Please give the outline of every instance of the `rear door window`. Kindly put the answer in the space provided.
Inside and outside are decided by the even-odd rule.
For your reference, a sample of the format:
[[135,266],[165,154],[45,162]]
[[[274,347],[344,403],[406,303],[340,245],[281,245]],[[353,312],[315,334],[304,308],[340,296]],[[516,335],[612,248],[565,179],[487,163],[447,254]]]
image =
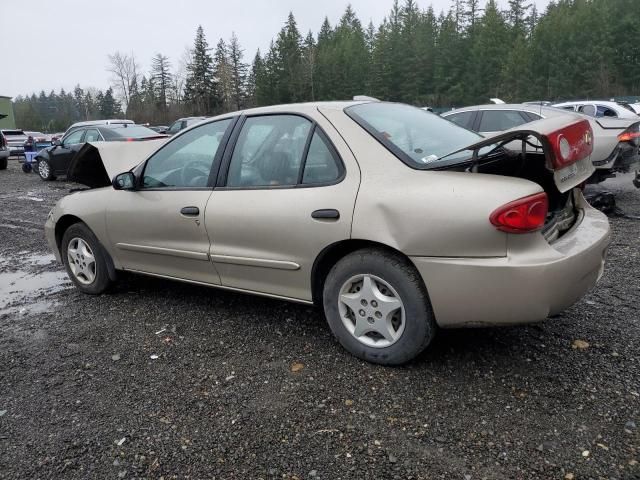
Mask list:
[[316,129],[309,147],[304,168],[302,183],[307,185],[312,184],[323,184],[335,182],[339,179],[342,173],[341,168],[341,164],[336,154],[333,150],[328,141],[320,131]]
[[227,180],[227,187],[256,187],[279,186],[292,186],[297,184],[305,147],[312,124],[308,119],[294,115],[269,115],[247,118],[242,128],[231,158]]
[[86,134],[85,137],[84,141],[87,142],[92,142],[99,141],[101,140],[101,136],[98,130],[94,129],[89,129]]
[[482,112],[479,130],[481,132],[494,132],[503,131],[527,123],[527,120],[518,111],[512,110],[489,110]]
[[461,112],[449,115],[443,117],[462,127],[466,128],[471,129],[471,123],[475,112],[471,111],[466,112]]

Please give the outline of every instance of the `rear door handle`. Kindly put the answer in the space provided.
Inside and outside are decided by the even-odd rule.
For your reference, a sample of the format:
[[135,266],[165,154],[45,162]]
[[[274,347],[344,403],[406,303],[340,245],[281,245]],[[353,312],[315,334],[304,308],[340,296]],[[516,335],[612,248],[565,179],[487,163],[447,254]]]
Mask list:
[[194,206],[186,206],[188,207],[183,207],[180,211],[181,214],[187,216],[198,216],[199,214],[199,208]]
[[337,220],[340,218],[340,214],[338,210],[334,209],[320,209],[312,212],[311,216],[313,219],[324,220]]

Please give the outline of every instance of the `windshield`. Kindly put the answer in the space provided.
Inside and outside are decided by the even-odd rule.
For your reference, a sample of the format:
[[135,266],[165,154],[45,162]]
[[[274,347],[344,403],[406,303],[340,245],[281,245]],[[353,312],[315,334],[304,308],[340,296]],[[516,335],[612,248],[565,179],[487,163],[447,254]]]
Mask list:
[[362,127],[401,160],[412,168],[426,169],[430,168],[441,167],[443,162],[438,161],[446,157],[446,165],[468,159],[470,154],[467,150],[451,156],[451,153],[481,141],[483,137],[457,125],[430,112],[412,106],[401,104],[372,102],[346,108],[345,112]]

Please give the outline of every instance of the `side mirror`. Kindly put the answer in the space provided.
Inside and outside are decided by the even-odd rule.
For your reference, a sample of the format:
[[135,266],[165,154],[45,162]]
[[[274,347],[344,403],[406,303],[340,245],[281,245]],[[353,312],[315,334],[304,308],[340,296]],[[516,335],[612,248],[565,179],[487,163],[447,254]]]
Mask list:
[[112,185],[115,190],[135,190],[135,175],[131,172],[125,172],[115,176],[112,182]]
[[597,110],[595,106],[593,105],[585,105],[579,110],[584,114],[593,117],[597,117]]
[[62,144],[61,140],[59,139],[55,139],[52,143],[52,145],[58,147],[56,146],[61,146]]

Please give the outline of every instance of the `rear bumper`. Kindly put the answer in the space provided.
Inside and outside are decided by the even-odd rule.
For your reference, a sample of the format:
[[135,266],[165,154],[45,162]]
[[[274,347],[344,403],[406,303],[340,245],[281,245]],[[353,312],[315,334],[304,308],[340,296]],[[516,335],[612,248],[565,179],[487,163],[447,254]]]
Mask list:
[[595,285],[603,272],[605,252],[610,242],[610,229],[606,216],[589,206],[580,192],[576,191],[576,204],[580,211],[579,219],[572,229],[551,245],[547,243],[541,235],[509,235],[507,256],[496,258],[449,258],[415,257],[411,258],[424,280],[428,290],[437,323],[442,327],[486,326],[531,323],[538,322],[571,306]]

